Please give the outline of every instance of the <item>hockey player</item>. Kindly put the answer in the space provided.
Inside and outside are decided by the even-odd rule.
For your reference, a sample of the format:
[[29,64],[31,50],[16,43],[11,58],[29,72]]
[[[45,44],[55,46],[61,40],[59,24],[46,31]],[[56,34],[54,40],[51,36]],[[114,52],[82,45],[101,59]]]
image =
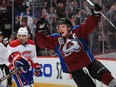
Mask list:
[[[37,77],[37,74],[39,77],[40,71],[40,65],[37,63],[35,63],[29,58],[24,57],[20,52],[16,51],[17,52],[13,52],[9,57],[8,60],[10,64],[9,63],[9,67],[12,71],[18,69],[19,69],[19,70],[14,77],[14,78],[18,77],[19,78],[20,77],[23,82],[20,86],[18,86],[19,87],[21,86],[22,87],[33,87],[31,84],[30,80],[32,77],[28,75],[30,75],[34,76],[30,73],[28,73],[32,67],[36,69],[35,73]],[[25,85],[23,84],[24,83],[27,84],[29,85]],[[17,79],[18,81],[21,79]]]
[[[4,73],[5,69],[5,62],[4,58],[7,51],[6,47],[1,43],[0,44],[0,79],[4,77],[5,75],[5,71]],[[0,83],[0,87],[6,87],[6,81]]]
[[[6,87],[6,81],[4,81],[0,83],[0,87]],[[4,77],[3,71],[2,71],[0,67],[0,79]]]
[[[72,26],[73,27],[71,22],[69,19],[63,18],[59,19],[57,26],[58,28],[58,33],[60,34],[47,35],[46,37],[45,32],[45,21],[42,25],[39,20],[37,23],[37,29],[35,33],[37,42],[38,45],[42,47],[51,49],[55,51],[58,55],[60,59],[62,68],[63,68],[63,72],[67,72],[71,73],[73,79],[77,85],[79,87],[97,87],[91,78],[91,77],[98,80],[102,82],[109,87],[116,87],[116,79],[112,76],[110,71],[100,62],[94,58],[93,54],[92,54],[88,48],[88,37],[89,35],[96,27],[100,18],[100,14],[95,12],[96,11],[101,11],[102,9],[100,5],[96,4],[94,6],[94,10],[92,10],[93,14],[90,16],[88,18],[85,22],[85,23],[80,25],[80,27],[74,30],[72,30]],[[82,69],[85,68],[88,70],[88,73],[84,71],[86,70]]]
[[[7,57],[11,57],[11,58],[9,58],[11,61],[12,57],[14,57],[15,57],[15,60],[18,55],[16,56],[14,55],[17,55],[13,53],[17,53],[17,51],[21,53],[24,57],[33,61],[34,62],[33,67],[34,65],[34,72],[35,72],[34,74],[37,76],[39,76],[39,72],[40,66],[37,62],[36,59],[36,49],[34,41],[33,41],[29,39],[28,38],[28,32],[26,28],[24,27],[20,27],[17,33],[17,39],[13,41],[7,46],[8,50]],[[13,78],[14,78],[16,83],[18,87],[30,87],[30,85],[33,87],[33,82],[34,84],[33,80],[33,68],[31,67],[30,66],[29,70],[23,73],[14,75]],[[10,66],[12,65],[12,62],[9,66],[11,70],[15,68],[14,66]],[[20,62],[22,62],[23,65],[22,59]],[[13,54],[14,56],[12,56]]]
[[[4,42],[4,36],[1,30],[0,35],[0,70],[1,68],[2,72],[5,72],[2,74],[6,75],[9,74],[9,69],[7,65],[5,63],[5,57],[7,53],[7,49],[5,45],[7,44],[5,43]],[[3,86],[6,87],[10,87],[12,84],[12,77],[11,77],[7,79],[7,86]]]

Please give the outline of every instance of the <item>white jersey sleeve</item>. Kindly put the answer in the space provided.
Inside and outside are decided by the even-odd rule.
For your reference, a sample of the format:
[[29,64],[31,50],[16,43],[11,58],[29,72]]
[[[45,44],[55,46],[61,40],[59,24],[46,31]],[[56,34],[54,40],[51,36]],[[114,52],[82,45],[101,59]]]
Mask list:
[[5,64],[6,59],[7,49],[1,42],[0,44],[0,64]]
[[35,44],[32,48],[32,51],[30,57],[34,63],[37,63],[37,59],[36,61],[37,57],[36,49]]
[[7,65],[11,64],[8,62],[8,59],[12,52],[13,53],[14,52],[13,48],[11,48],[8,44],[7,48],[6,59],[6,65]]

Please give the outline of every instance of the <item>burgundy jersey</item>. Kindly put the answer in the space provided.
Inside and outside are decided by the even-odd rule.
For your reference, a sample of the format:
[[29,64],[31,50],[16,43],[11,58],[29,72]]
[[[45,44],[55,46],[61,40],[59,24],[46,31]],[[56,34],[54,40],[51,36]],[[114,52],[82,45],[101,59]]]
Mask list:
[[88,65],[93,61],[95,60],[94,56],[93,55],[88,48],[88,39],[90,32],[91,34],[94,29],[95,29],[98,24],[98,22],[100,18],[100,16],[94,17],[96,16],[90,16],[85,22],[84,24],[81,24],[79,28],[72,30],[70,35],[66,38],[61,37],[61,35],[59,34],[48,35],[46,36],[43,32],[39,33],[40,32],[35,32],[37,43],[40,47],[48,48],[53,50],[57,53],[59,57],[61,62],[61,66],[62,66],[64,72],[72,72],[84,67]]

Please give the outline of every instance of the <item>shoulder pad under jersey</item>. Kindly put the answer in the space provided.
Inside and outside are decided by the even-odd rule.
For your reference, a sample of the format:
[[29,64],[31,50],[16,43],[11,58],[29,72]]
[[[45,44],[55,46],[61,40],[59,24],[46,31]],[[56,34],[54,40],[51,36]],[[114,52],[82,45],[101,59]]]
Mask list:
[[72,30],[78,29],[80,26],[81,25],[76,25],[72,27]]
[[61,36],[59,33],[55,33],[51,35],[52,37]]

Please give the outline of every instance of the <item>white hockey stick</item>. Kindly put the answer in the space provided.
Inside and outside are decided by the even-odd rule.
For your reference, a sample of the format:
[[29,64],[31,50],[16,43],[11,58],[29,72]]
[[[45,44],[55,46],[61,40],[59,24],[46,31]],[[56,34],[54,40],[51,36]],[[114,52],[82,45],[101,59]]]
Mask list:
[[92,6],[94,6],[94,4],[89,0],[86,1]]
[[[114,27],[115,30],[116,28],[116,26],[104,15],[101,11],[99,12],[104,18],[104,19]],[[94,4],[89,0],[86,1],[92,6],[94,6]]]
[[14,70],[4,77],[2,78],[0,78],[0,83],[1,83],[5,80],[17,73],[22,70],[21,66],[20,68],[18,68]]

